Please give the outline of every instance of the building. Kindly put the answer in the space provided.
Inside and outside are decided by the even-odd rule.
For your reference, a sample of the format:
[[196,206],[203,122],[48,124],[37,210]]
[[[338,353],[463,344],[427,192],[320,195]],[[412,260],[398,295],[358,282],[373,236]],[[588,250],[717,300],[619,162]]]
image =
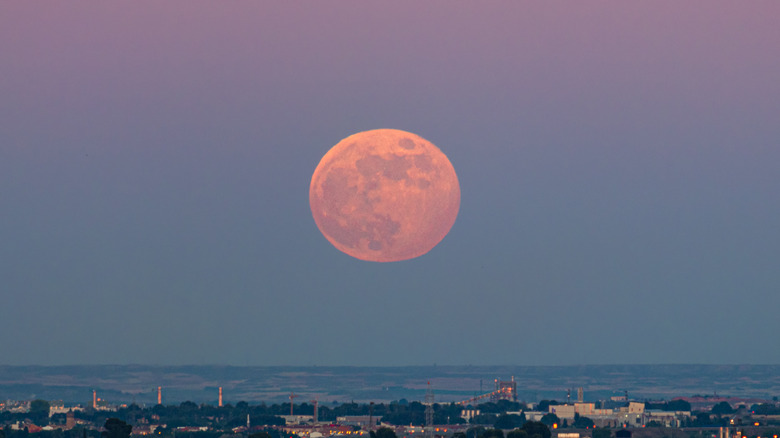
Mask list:
[[573,420],[575,417],[575,413],[576,413],[574,405],[549,405],[549,413],[555,414],[559,419],[564,420]]
[[314,423],[314,417],[311,415],[281,415],[279,416],[285,420],[285,424],[290,425],[297,425],[310,423]]
[[477,409],[465,409],[461,411],[461,418],[465,419],[468,422],[473,418],[480,415],[481,411]]
[[359,427],[363,429],[370,427],[376,428],[378,425],[381,417],[375,416],[344,416],[342,417],[337,417],[337,423],[341,425],[351,426],[355,426]]

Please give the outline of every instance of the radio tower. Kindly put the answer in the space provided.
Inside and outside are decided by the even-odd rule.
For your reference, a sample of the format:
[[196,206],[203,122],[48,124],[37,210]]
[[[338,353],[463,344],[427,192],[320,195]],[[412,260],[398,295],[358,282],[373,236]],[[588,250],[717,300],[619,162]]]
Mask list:
[[434,429],[433,424],[434,410],[433,406],[434,402],[434,394],[429,380],[428,387],[426,392],[425,401],[426,408],[425,409],[426,427],[425,434],[426,438],[433,438],[433,433]]
[[373,411],[374,403],[372,400],[369,405],[369,416],[368,427],[369,433],[372,433],[373,429]]

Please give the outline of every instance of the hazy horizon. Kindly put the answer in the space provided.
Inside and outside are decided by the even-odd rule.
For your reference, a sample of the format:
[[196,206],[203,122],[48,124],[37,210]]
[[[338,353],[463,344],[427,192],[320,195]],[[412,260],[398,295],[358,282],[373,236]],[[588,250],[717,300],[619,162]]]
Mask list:
[[541,366],[487,366],[323,367],[148,366],[136,365],[112,365],[106,366],[32,367],[14,367],[0,366],[0,393],[10,399],[29,399],[39,397],[77,401],[97,391],[101,398],[115,402],[130,401],[155,403],[159,386],[166,401],[214,401],[220,386],[227,400],[264,401],[288,401],[290,393],[329,402],[352,400],[390,401],[402,399],[421,399],[430,385],[440,401],[460,401],[491,391],[495,380],[515,380],[520,400],[560,399],[576,388],[582,388],[588,401],[603,400],[629,392],[633,398],[657,399],[718,394],[729,397],[770,399],[780,394],[780,365],[588,365],[547,367]]
[[183,363],[175,364],[130,362],[124,363],[101,363],[97,362],[87,363],[77,363],[64,363],[48,364],[32,363],[16,364],[0,363],[1,367],[48,367],[53,368],[57,367],[84,366],[119,366],[168,367],[208,367],[265,368],[347,368],[351,367],[366,368],[397,368],[450,367],[536,367],[545,368],[568,367],[607,366],[739,366],[779,366],[780,362],[774,363],[755,363],[745,362],[723,363],[703,363],[662,362],[634,363],[627,362],[621,363],[589,363],[547,364],[497,363],[490,364],[486,363],[481,364],[459,363],[406,364],[386,365],[365,365],[357,364],[337,365],[303,364],[290,363],[273,365],[251,364],[209,363]]

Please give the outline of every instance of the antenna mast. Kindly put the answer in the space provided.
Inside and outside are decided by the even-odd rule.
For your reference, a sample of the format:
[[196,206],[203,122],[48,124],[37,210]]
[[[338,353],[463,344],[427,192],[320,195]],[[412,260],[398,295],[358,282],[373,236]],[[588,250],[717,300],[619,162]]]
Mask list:
[[434,402],[434,394],[431,385],[430,381],[428,381],[428,387],[426,392],[425,401],[426,408],[425,409],[426,427],[425,434],[426,438],[433,438],[433,433],[434,429],[433,424],[434,410],[433,406]]

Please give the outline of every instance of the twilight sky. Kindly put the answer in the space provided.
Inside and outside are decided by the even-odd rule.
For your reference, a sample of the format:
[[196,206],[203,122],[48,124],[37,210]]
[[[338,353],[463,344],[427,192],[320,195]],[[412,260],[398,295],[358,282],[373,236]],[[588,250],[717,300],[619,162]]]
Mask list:
[[[3,364],[144,363],[148,364],[343,365],[687,363],[780,363],[775,336],[780,330],[780,3],[771,1],[511,2],[394,1],[380,2],[7,2],[0,3],[0,344]],[[318,231],[307,203],[310,177],[321,157],[343,137],[376,127],[402,129],[429,139],[448,156],[459,176],[462,196],[459,216],[448,236],[427,255],[399,263],[366,263],[338,252]]]

